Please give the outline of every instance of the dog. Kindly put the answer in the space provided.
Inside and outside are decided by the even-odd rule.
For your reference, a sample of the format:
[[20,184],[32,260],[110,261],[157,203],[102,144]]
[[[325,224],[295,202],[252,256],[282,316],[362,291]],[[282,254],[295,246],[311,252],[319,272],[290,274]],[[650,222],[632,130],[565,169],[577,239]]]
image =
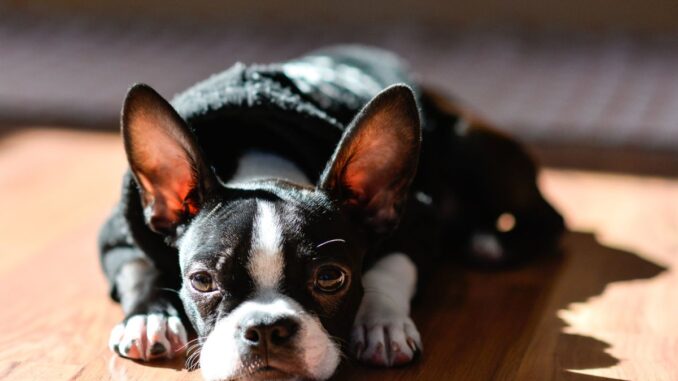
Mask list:
[[121,112],[121,130],[130,171],[124,176],[121,200],[101,230],[99,244],[103,269],[110,283],[111,298],[121,303],[125,319],[111,331],[109,345],[119,356],[148,362],[185,355],[191,331],[196,335],[188,365],[200,365],[205,380],[264,379],[329,379],[346,353],[367,364],[389,367],[413,362],[423,347],[418,329],[410,317],[410,302],[425,271],[441,257],[451,257],[486,266],[502,266],[555,251],[565,223],[556,210],[542,197],[536,182],[537,166],[521,146],[448,99],[412,80],[403,62],[391,52],[360,46],[339,46],[319,50],[294,60],[268,65],[237,65],[192,87],[169,102],[149,86],[137,83],[128,92]]

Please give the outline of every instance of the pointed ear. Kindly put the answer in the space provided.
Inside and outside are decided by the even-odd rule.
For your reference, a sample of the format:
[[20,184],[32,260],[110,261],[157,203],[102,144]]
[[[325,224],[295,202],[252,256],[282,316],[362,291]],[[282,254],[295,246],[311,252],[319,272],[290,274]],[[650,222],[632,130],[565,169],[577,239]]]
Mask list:
[[126,153],[130,168],[140,189],[146,222],[153,231],[169,235],[174,234],[177,226],[198,212],[206,195],[216,183],[214,176],[203,160],[199,149],[192,134],[183,120],[168,102],[149,86],[142,84],[136,84],[128,92],[122,109],[121,126]]
[[401,207],[406,199],[409,188],[417,169],[421,140],[419,115],[414,95],[411,89],[405,85],[392,85],[372,99],[356,117],[346,131],[321,177],[320,188],[326,191],[348,211],[351,216],[373,233],[383,234],[393,229],[399,223]]

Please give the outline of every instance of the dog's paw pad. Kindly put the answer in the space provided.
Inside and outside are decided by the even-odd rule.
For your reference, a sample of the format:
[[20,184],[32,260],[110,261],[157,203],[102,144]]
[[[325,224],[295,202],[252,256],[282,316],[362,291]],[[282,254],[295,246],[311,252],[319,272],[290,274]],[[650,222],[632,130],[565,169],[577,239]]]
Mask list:
[[133,316],[126,321],[115,326],[110,334],[109,346],[113,351],[124,357],[136,360],[148,361],[172,358],[185,353],[187,340],[186,331],[179,318],[173,316],[169,317],[157,314]]
[[387,319],[381,319],[377,322],[356,322],[352,334],[352,348],[357,359],[365,363],[376,366],[387,367],[404,365],[413,361],[422,348],[420,336],[414,324],[409,317],[395,317]]

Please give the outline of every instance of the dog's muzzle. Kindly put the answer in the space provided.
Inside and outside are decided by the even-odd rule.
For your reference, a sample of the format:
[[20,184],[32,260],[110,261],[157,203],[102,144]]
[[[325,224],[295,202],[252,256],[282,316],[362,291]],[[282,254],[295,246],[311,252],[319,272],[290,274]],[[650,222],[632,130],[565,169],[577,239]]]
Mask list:
[[243,303],[224,318],[217,322],[213,331],[207,336],[202,349],[200,362],[204,378],[209,381],[242,379],[247,380],[290,379],[312,379],[321,380],[329,378],[334,372],[339,363],[340,353],[338,346],[329,336],[316,317],[304,311],[298,303],[282,294],[254,299]]

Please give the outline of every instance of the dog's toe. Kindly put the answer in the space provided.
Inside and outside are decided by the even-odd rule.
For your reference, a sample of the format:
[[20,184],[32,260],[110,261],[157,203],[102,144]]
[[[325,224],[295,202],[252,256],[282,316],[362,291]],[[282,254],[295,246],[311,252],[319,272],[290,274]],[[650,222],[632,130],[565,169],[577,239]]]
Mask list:
[[367,342],[365,351],[361,359],[374,365],[383,366],[388,366],[388,357],[386,351],[386,341],[384,329],[381,325],[376,325],[366,330],[367,334],[366,335]]
[[359,323],[354,326],[352,337],[352,342],[355,356],[358,360],[374,366],[387,367],[404,365],[413,361],[417,353],[421,351],[421,342],[419,333],[409,317],[398,317],[375,323]]
[[187,341],[186,331],[178,317],[169,317],[159,314],[136,315],[129,318],[126,322],[116,325],[112,331],[109,341],[109,347],[115,352],[124,357],[136,360],[147,361],[172,358],[184,353]]
[[108,345],[110,350],[119,353],[119,345],[122,340],[125,330],[125,324],[121,323],[115,326],[111,332],[109,339]]
[[146,326],[146,315],[137,315],[130,318],[126,323],[124,327],[124,332],[121,340],[118,345],[118,353],[124,357],[137,360],[145,360],[145,344],[146,340],[145,336]]
[[145,357],[147,359],[151,359],[167,357],[171,357],[172,353],[170,352],[171,346],[167,336],[167,317],[157,314],[147,316],[147,326],[146,328],[147,338]]
[[407,321],[399,322],[386,327],[386,332],[388,333],[389,341],[388,340],[389,365],[393,366],[404,365],[414,360],[415,356],[419,350],[416,343],[420,342],[419,333],[408,318]]

